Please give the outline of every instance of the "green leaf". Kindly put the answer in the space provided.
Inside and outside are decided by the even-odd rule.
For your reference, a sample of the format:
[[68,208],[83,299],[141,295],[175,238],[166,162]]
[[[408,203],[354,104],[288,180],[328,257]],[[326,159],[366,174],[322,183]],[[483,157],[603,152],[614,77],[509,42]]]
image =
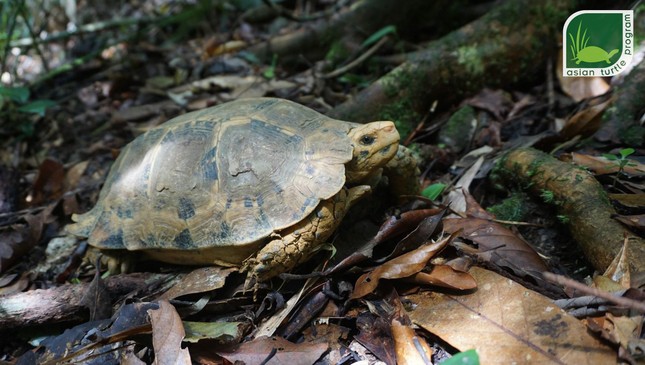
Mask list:
[[632,148],[624,148],[626,149],[621,149],[619,152],[623,159],[624,159],[634,153],[636,151]]
[[602,156],[609,160],[614,161],[618,159],[618,157],[612,154],[602,154]]
[[389,34],[397,33],[396,32],[396,27],[392,25],[388,25],[375,32],[362,43],[361,47],[367,47],[375,43],[385,36]]
[[0,87],[0,95],[8,98],[15,102],[20,103],[24,103],[28,101],[30,94],[29,89],[24,87]]
[[478,365],[480,364],[478,355],[476,350],[472,349],[457,354],[441,363],[443,365]]
[[422,191],[421,195],[429,199],[434,200],[438,198],[445,189],[447,185],[440,183],[436,183],[427,187]]
[[17,110],[21,112],[26,113],[37,114],[41,116],[44,116],[46,109],[53,106],[57,105],[57,103],[51,100],[41,99],[43,100],[36,100],[27,104],[20,106]]

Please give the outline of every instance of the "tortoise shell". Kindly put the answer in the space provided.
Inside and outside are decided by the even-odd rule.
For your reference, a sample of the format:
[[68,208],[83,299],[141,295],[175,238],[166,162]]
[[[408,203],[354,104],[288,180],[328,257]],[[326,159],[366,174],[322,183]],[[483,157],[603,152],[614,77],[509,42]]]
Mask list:
[[[212,252],[221,257],[215,262],[234,263],[255,249],[256,245],[274,233],[291,226],[308,216],[321,201],[336,195],[345,184],[345,164],[352,159],[352,145],[347,132],[357,124],[332,119],[301,105],[283,99],[262,98],[239,100],[179,116],[139,136],[123,149],[110,171],[95,207],[87,213],[72,217],[76,223],[67,227],[69,232],[86,237],[91,245],[105,249],[152,250],[166,256],[186,252]],[[238,256],[232,248],[245,248]],[[213,261],[213,257],[205,257],[205,261]],[[227,252],[233,253],[230,258],[225,257]]]

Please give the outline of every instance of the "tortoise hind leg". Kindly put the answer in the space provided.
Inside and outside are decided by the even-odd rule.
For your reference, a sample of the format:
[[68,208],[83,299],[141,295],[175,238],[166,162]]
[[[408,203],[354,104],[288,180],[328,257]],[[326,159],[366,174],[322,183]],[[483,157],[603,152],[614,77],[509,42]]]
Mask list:
[[370,187],[364,185],[347,189],[343,189],[335,196],[320,203],[316,209],[306,218],[295,225],[280,232],[281,237],[273,239],[264,246],[256,255],[245,262],[243,270],[248,272],[249,280],[265,281],[281,273],[288,271],[312,257],[334,232],[353,203],[370,191]]

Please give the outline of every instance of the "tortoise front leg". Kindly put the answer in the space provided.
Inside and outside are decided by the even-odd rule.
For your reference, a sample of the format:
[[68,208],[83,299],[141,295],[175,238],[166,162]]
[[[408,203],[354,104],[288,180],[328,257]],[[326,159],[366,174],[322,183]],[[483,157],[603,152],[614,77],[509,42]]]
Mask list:
[[391,193],[396,196],[407,195],[415,195],[419,194],[420,186],[419,181],[420,171],[417,164],[417,161],[410,150],[404,146],[400,145],[396,155],[384,166],[383,173],[388,179]]
[[370,191],[370,187],[362,185],[348,189],[344,188],[335,196],[327,200],[322,201],[316,209],[309,216],[293,226],[280,232],[280,238],[273,239],[264,246],[256,255],[245,262],[243,270],[249,272],[249,279],[254,278],[258,281],[265,281],[281,273],[287,272],[312,257],[334,232],[353,203]]

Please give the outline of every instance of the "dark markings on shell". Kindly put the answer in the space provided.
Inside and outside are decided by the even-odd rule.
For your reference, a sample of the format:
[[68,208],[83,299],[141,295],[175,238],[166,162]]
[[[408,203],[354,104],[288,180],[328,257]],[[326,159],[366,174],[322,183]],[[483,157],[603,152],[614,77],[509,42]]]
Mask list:
[[118,207],[117,211],[116,213],[119,218],[124,219],[124,218],[131,219],[133,218],[133,214],[131,209],[125,209],[122,207]]
[[188,198],[184,197],[180,197],[179,200],[178,213],[178,217],[183,220],[186,220],[193,217],[195,214],[195,206],[193,202]]
[[264,200],[262,196],[260,195],[259,194],[256,198],[256,202],[258,206],[258,207],[262,207],[264,203]]
[[279,133],[283,133],[282,129],[277,126],[269,124],[263,121],[256,119],[252,119],[250,123],[251,129],[253,131],[259,131],[266,130],[271,130]]
[[201,166],[204,176],[207,181],[214,181],[218,179],[218,172],[217,165],[215,160],[217,151],[217,147],[213,147],[208,151],[200,162]]
[[185,229],[179,233],[175,238],[174,243],[175,247],[181,248],[184,249],[191,248],[193,245],[193,240],[188,229]]
[[156,141],[165,133],[165,129],[161,128],[155,128],[148,131],[145,136],[146,140]]
[[302,207],[301,208],[301,212],[304,212],[307,208],[308,207],[317,203],[318,199],[310,197],[307,197]]
[[113,247],[115,248],[124,247],[123,232],[120,228],[116,233],[107,237],[103,243],[105,247]]
[[311,176],[315,174],[315,170],[314,166],[310,165],[307,165],[305,169],[305,172],[309,175]]
[[251,198],[249,197],[245,197],[244,200],[244,207],[247,208],[252,208],[253,206],[253,202]]
[[232,200],[231,198],[227,198],[226,203],[226,209],[230,209],[232,205]]
[[220,234],[220,239],[223,239],[229,236],[231,232],[231,230],[229,225],[227,222],[223,221],[222,223],[221,221]]
[[175,139],[176,140],[174,132],[171,130],[168,131],[168,132],[163,138],[161,142],[161,146],[162,145],[169,143],[175,143]]

